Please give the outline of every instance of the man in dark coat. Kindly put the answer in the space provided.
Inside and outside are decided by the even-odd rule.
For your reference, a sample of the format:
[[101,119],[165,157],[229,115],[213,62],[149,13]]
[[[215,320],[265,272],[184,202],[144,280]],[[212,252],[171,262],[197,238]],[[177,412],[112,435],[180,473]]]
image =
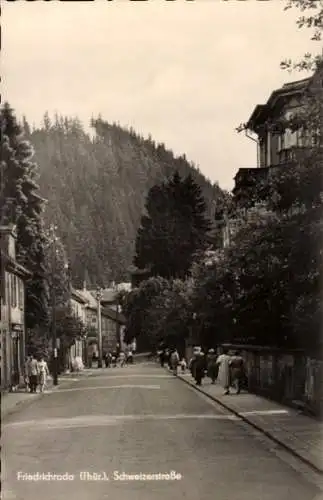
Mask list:
[[241,391],[245,377],[244,362],[244,361],[239,351],[236,351],[234,355],[235,356],[232,356],[229,365],[230,363],[231,377],[232,385],[236,387],[237,394],[239,394]]
[[196,385],[201,385],[203,379],[205,374],[206,366],[207,368],[206,362],[206,358],[203,352],[200,352],[196,357],[195,364],[194,368],[195,374]]

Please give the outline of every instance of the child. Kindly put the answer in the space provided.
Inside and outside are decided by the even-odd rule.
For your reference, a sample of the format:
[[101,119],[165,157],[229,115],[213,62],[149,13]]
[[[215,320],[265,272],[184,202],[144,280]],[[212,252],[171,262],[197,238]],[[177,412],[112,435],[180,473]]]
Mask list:
[[184,373],[185,373],[187,366],[187,364],[185,358],[182,358],[181,362],[180,360],[181,372]]

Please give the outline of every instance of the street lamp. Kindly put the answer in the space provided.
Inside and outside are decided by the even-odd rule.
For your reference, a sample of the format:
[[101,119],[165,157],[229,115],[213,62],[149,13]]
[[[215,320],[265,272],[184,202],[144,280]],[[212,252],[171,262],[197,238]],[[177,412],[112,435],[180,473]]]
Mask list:
[[102,334],[101,313],[101,301],[103,297],[102,290],[101,288],[98,288],[96,295],[97,305],[97,321],[98,331],[99,351],[99,355],[98,368],[102,368],[103,363],[102,340]]

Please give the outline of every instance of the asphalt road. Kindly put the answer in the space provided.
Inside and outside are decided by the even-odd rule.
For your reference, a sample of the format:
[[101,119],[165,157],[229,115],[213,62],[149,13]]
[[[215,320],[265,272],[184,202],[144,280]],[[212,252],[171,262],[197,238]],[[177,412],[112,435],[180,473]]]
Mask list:
[[[144,364],[123,368],[101,370],[89,377],[81,376],[78,381],[72,381],[70,386],[49,394],[9,417],[2,425],[2,499],[37,500],[75,499],[80,500],[156,500],[160,499],[225,500],[312,500],[318,492],[315,486],[280,459],[267,446],[252,435],[247,426],[179,380],[153,364]],[[36,480],[37,475],[31,479],[28,474],[46,473],[69,476],[69,480],[56,478]],[[156,474],[155,479],[151,476],[124,480],[123,474]]]

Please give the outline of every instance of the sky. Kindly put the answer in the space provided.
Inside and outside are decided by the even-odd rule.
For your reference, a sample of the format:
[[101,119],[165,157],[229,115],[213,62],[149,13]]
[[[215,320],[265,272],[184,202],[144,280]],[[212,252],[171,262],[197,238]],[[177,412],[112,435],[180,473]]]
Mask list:
[[242,134],[237,134],[235,128],[242,122],[247,121],[256,105],[266,102],[271,92],[286,82],[308,76],[299,73],[290,74],[280,69],[280,62],[285,58],[299,59],[307,50],[317,50],[308,30],[299,30],[296,25],[297,10],[284,12],[285,0],[258,1],[216,0],[197,0],[193,2],[156,0],[141,2],[96,0],[95,2],[6,2],[2,4],[2,101],[7,100],[16,111],[18,117],[25,115],[30,123],[39,125],[45,111],[78,117],[88,126],[91,117],[101,114],[103,119],[133,128],[144,136],[151,135],[155,141],[162,142],[177,155],[185,154],[188,159],[196,164],[205,176],[225,189],[231,190],[234,185],[234,176],[240,167],[256,167],[256,145]]

